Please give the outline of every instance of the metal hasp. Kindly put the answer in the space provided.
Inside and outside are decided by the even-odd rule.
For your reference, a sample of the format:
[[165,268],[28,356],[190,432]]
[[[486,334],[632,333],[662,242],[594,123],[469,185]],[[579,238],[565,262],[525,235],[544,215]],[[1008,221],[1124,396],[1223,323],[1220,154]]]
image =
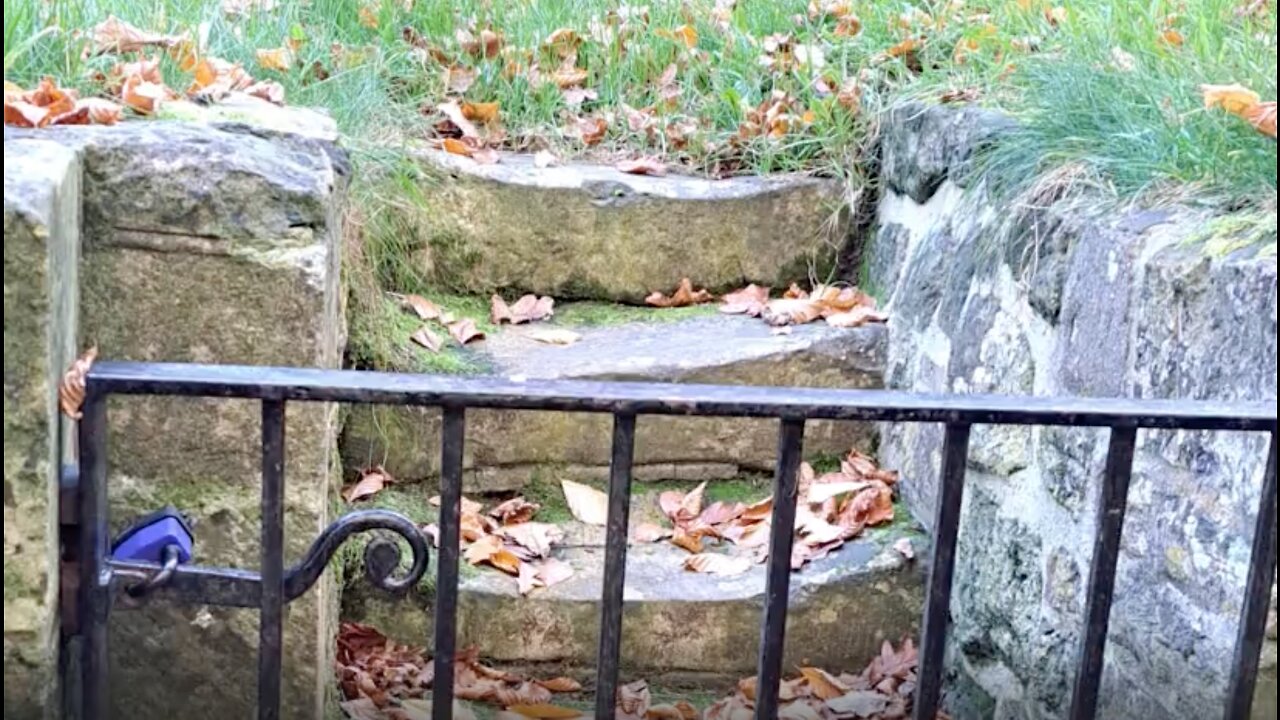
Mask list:
[[[62,504],[64,571],[64,626],[80,634],[80,695],[72,700],[82,720],[107,716],[107,623],[114,597],[126,587],[155,578],[162,566],[114,557],[107,551],[107,397],[119,394],[253,399],[262,404],[262,563],[258,573],[178,563],[151,593],[171,601],[252,608],[260,610],[259,719],[279,718],[281,618],[284,606],[310,589],[342,542],[355,533],[384,528],[398,534],[412,548],[411,568],[401,576],[392,577],[401,560],[397,543],[379,537],[365,549],[366,571],[376,585],[393,592],[406,590],[426,572],[429,544],[414,524],[398,514],[377,510],[349,512],[323,532],[297,566],[283,568],[282,518],[285,457],[285,405],[289,402],[350,402],[439,407],[443,409],[440,534],[433,641],[435,682],[432,720],[452,719],[458,600],[459,544],[466,409],[475,408],[608,413],[614,416],[605,562],[596,686],[596,717],[612,717],[620,673],[631,477],[638,416],[722,416],[772,418],[780,423],[774,487],[773,528],[794,525],[798,468],[808,419],[941,424],[945,429],[942,468],[934,520],[935,533],[922,629],[913,720],[933,720],[945,699],[942,674],[971,427],[981,424],[1081,426],[1110,428],[1110,448],[1099,501],[1086,616],[1070,713],[1072,720],[1094,719],[1135,444],[1142,428],[1270,433],[1270,444],[1224,717],[1228,720],[1248,720],[1276,560],[1276,409],[1275,404],[925,395],[885,391],[593,382],[533,381],[281,368],[100,362],[89,371],[79,435],[80,481],[63,483]],[[785,653],[792,533],[774,532],[771,539],[758,666],[756,720],[772,720],[777,714]]]

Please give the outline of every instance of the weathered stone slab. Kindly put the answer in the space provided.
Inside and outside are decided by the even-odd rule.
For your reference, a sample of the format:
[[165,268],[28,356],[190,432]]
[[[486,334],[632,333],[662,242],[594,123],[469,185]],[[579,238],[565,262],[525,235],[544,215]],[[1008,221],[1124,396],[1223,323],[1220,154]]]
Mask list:
[[58,573],[57,492],[63,444],[68,428],[57,409],[57,383],[62,370],[74,359],[79,297],[77,280],[80,248],[80,164],[77,152],[47,141],[11,139],[6,133],[4,148],[4,478],[4,718],[20,719],[54,717],[57,710]]
[[[636,678],[686,672],[733,678],[755,674],[765,593],[765,565],[758,565],[740,576],[720,577],[687,572],[681,567],[688,553],[668,543],[628,547],[622,650],[623,671]],[[904,524],[873,531],[792,575],[785,660],[786,666],[813,665],[835,669],[857,670],[878,653],[882,643],[917,636],[923,601],[923,564],[906,560],[890,547],[895,539],[911,533],[921,558],[928,554],[919,536]],[[485,569],[465,577],[459,590],[459,646],[473,645],[501,666],[551,662],[574,668],[593,668],[596,661],[604,555],[602,531],[589,538],[573,537],[556,555],[576,568],[573,579],[521,598],[512,577]],[[343,595],[346,616],[373,623],[393,637],[419,645],[431,635],[431,594],[416,592],[408,600],[390,601],[359,584]]]
[[[528,338],[529,327],[509,328],[473,348],[498,375],[535,379],[582,379],[846,388],[880,388],[884,326],[842,329],[816,324],[796,327],[790,335],[774,336],[761,321],[742,317],[712,316],[667,323],[634,323],[608,328],[581,329],[583,339],[569,347],[548,346]],[[558,477],[606,477],[611,445],[611,417],[602,414],[471,410],[468,419],[464,462],[471,490],[492,491],[518,489],[541,469],[551,467]],[[638,420],[635,458],[637,479],[714,479],[735,477],[745,472],[767,472],[773,467],[777,446],[777,422],[769,420],[648,416]],[[431,409],[388,407],[352,408],[343,433],[342,454],[349,470],[380,463],[401,480],[419,480],[439,475],[439,411]],[[805,452],[841,454],[856,446],[868,451],[874,448],[873,427],[860,423],[813,422],[806,425]]]
[[808,278],[811,263],[828,268],[848,234],[843,186],[837,181],[801,176],[776,176],[712,180],[680,176],[654,177],[629,175],[605,166],[574,164],[538,169],[530,156],[504,156],[501,163],[487,166],[447,153],[424,153],[419,158],[432,177],[420,200],[423,205],[405,218],[414,236],[405,240],[421,247],[416,262],[441,287],[482,294],[507,287],[563,297],[638,302],[655,289],[673,288],[683,276],[716,291],[752,283],[779,286]]
[[[255,364],[339,368],[344,340],[338,274],[346,169],[342,153],[330,144],[288,135],[224,131],[207,125],[149,122],[106,128],[56,128],[41,136],[82,150],[85,159],[82,345],[95,344],[108,359]],[[260,408],[253,402],[157,398],[118,398],[110,405],[110,494],[113,529],[168,502],[193,516],[197,563],[256,569],[259,556]],[[121,606],[112,618],[112,682],[115,713],[131,718],[251,716],[256,675],[257,620],[250,612],[157,604],[138,611]],[[335,408],[300,404],[288,408],[286,560],[294,563],[328,522],[335,478],[331,471],[336,425]],[[328,579],[289,607],[285,623],[284,708],[287,717],[317,718],[330,683],[334,588]]]

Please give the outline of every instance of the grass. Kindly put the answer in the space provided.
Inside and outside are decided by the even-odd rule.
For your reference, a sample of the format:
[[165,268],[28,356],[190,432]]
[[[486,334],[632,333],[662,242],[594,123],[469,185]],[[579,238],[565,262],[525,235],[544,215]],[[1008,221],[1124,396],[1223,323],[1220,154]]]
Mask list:
[[[457,373],[482,371],[461,352],[427,355],[405,342],[414,327],[388,312],[383,292],[430,292],[425,274],[417,199],[435,183],[404,152],[433,136],[438,104],[450,97],[499,104],[505,146],[523,149],[548,148],[561,157],[661,155],[677,172],[713,175],[802,171],[846,178],[852,193],[875,183],[874,146],[885,109],[908,98],[937,103],[945,91],[967,90],[978,103],[1015,116],[1021,124],[982,161],[995,189],[1023,197],[1045,178],[1069,177],[1105,201],[1171,193],[1228,210],[1250,205],[1275,214],[1277,145],[1234,116],[1202,107],[1198,85],[1240,82],[1270,100],[1276,97],[1276,2],[1255,16],[1238,13],[1248,0],[1001,0],[968,4],[944,0],[849,0],[842,4],[861,19],[860,33],[849,37],[834,14],[810,13],[810,8],[841,5],[827,0],[739,0],[718,20],[714,0],[649,0],[646,16],[615,0],[321,0],[244,3],[250,10],[234,17],[223,12],[221,0],[4,0],[5,79],[27,86],[45,74],[90,93],[104,90],[94,74],[109,70],[116,59],[85,54],[91,28],[112,13],[149,31],[193,33],[211,55],[242,63],[257,77],[282,82],[291,105],[322,107],[336,119],[357,166],[353,222],[363,230],[345,267],[352,294],[352,362],[355,366]],[[561,60],[543,41],[559,28],[571,28],[582,41],[575,59],[595,97],[574,108],[553,84],[530,81],[532,63],[547,77]],[[741,132],[753,111],[779,98],[789,104],[791,115],[776,137]],[[494,59],[469,55],[457,35],[487,29],[501,33],[504,52]],[[564,309],[559,321],[587,325],[617,322],[629,311],[584,306]],[[255,51],[296,43],[296,62],[284,72],[258,67]],[[581,115],[608,119],[604,140],[589,147],[570,129]],[[475,76],[464,92],[451,92],[446,77],[453,67]],[[184,88],[190,79],[169,59],[163,67],[170,86]],[[856,109],[833,90],[856,84]],[[629,109],[642,109],[652,127],[632,126]],[[909,53],[886,52],[910,38],[921,44]],[[781,39],[791,54],[768,50]]]

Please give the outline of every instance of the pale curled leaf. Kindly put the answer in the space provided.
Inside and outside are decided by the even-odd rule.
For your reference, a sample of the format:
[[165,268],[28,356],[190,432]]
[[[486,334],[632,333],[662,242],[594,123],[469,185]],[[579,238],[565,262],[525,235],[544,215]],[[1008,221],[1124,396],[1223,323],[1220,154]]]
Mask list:
[[666,166],[661,159],[654,157],[646,157],[642,158],[622,161],[616,164],[615,168],[621,172],[630,174],[656,176],[664,176],[667,172]]
[[606,525],[608,516],[608,498],[606,494],[589,486],[567,480],[562,480],[561,485],[567,503],[572,514],[580,521],[587,524],[602,526]]
[[87,375],[98,354],[97,346],[93,346],[80,355],[63,374],[58,390],[59,405],[62,412],[69,418],[79,420],[82,416],[82,407],[84,399]]
[[582,339],[581,335],[570,330],[564,329],[536,329],[527,333],[527,337],[535,341],[546,344],[565,346],[571,345]]
[[432,352],[439,352],[443,347],[444,339],[426,326],[421,327],[410,336],[411,341],[427,349]]
[[691,280],[683,277],[677,290],[669,297],[658,291],[652,293],[644,300],[647,304],[661,308],[682,307],[712,302],[714,298],[706,289],[695,290]]
[[710,553],[693,554],[684,560],[684,568],[689,571],[727,576],[739,575],[748,572],[751,568],[751,562],[749,558]]
[[342,490],[342,496],[347,503],[354,503],[372,497],[385,488],[386,485],[395,481],[380,466],[363,470],[356,482]]

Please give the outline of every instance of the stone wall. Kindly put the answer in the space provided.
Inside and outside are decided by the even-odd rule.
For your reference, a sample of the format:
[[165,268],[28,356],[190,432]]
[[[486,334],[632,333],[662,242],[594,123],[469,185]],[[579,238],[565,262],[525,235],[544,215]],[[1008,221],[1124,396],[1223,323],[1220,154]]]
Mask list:
[[[1275,401],[1277,385],[1277,277],[1275,216],[1214,218],[1187,206],[1095,213],[1045,183],[1018,201],[993,201],[971,169],[973,151],[1008,127],[1008,120],[981,112],[906,106],[886,126],[878,230],[865,251],[868,277],[888,303],[892,319],[886,384],[891,388],[929,392]],[[1105,430],[983,427],[974,428],[952,608],[950,704],[958,717],[1052,718],[1066,715],[1081,627],[1106,441]],[[1099,715],[1108,719],[1220,717],[1268,444],[1261,436],[1202,432],[1141,432],[1129,500]],[[905,499],[920,519],[930,522],[940,463],[941,427],[896,426],[883,429],[882,460],[903,470]],[[1275,715],[1275,629],[1272,621],[1258,703],[1259,717]]]
[[5,139],[4,286],[4,718],[18,720],[53,716],[56,703],[58,565],[57,500],[61,439],[66,430],[57,410],[56,388],[61,371],[73,359],[78,309],[77,275],[80,249],[79,162],[76,152],[51,142],[33,141],[13,146]]
[[[101,357],[117,360],[231,363],[339,368],[345,336],[339,287],[342,222],[348,173],[345,156],[330,141],[234,126],[149,122],[109,127],[54,128],[36,133],[6,133],[6,350],[10,342],[11,318],[31,317],[32,332],[43,331],[47,316],[10,306],[10,254],[31,244],[31,251],[13,261],[28,278],[41,276],[27,268],[56,246],[10,241],[10,169],[23,177],[44,175],[49,158],[35,149],[51,146],[75,159],[65,170],[73,179],[61,220],[81,228],[73,238],[79,261],[83,322],[60,324],[68,347],[98,345]],[[257,570],[260,553],[260,412],[257,402],[132,397],[114,399],[109,409],[109,489],[112,531],[168,503],[191,515],[196,540],[195,563]],[[118,601],[111,623],[113,715],[134,718],[250,716],[256,699],[257,611],[175,606],[156,600],[139,609]],[[298,403],[287,409],[286,563],[296,562],[329,521],[336,491],[336,409]],[[331,686],[331,663],[337,599],[332,578],[325,578],[307,595],[289,604],[285,620],[284,717],[319,718]],[[39,378],[41,396],[48,395],[68,359],[49,360],[52,371],[21,369],[24,378]],[[6,359],[6,487],[10,486],[9,369]],[[6,491],[6,614],[9,618],[10,508]],[[43,280],[23,289],[31,295],[54,297]],[[41,345],[5,358],[40,357]],[[28,473],[51,474],[42,458]],[[30,516],[44,522],[53,516],[33,507]],[[43,550],[56,552],[56,542],[41,536]],[[6,669],[9,673],[9,624],[6,620]],[[56,414],[31,419],[40,428]],[[46,453],[51,443],[32,443]]]

